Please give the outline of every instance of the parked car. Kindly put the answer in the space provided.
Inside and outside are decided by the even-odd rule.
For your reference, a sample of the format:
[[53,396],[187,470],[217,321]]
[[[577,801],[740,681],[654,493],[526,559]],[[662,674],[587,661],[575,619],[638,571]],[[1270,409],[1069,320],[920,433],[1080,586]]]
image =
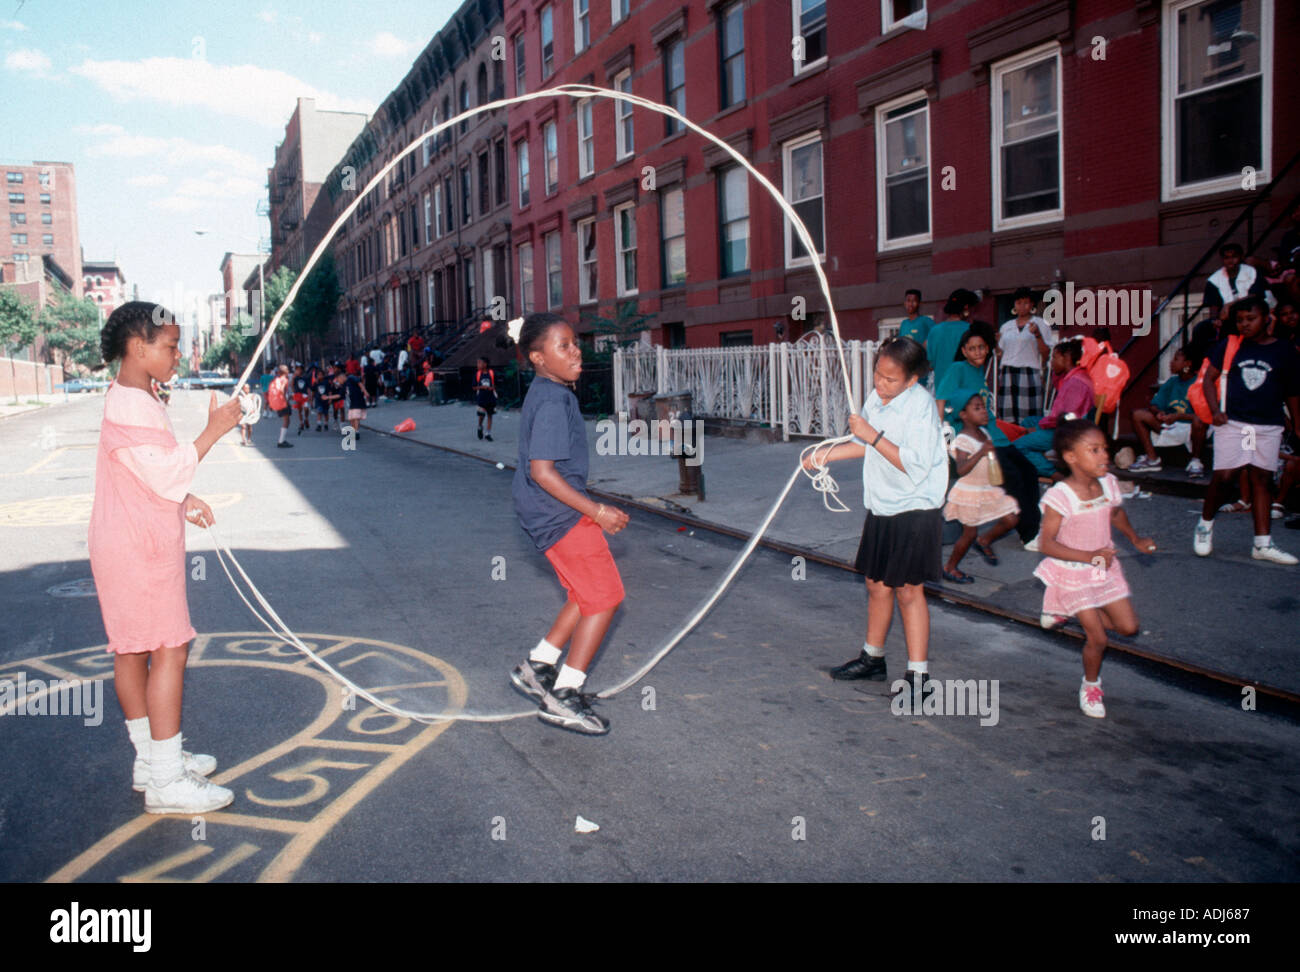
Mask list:
[[225,376],[215,371],[200,371],[197,377],[191,375],[189,387],[205,389],[226,388],[233,387],[236,383],[235,378]]
[[65,383],[60,383],[53,386],[57,389],[62,389],[68,393],[76,393],[92,391],[108,387],[109,383],[108,381],[79,378],[75,378]]

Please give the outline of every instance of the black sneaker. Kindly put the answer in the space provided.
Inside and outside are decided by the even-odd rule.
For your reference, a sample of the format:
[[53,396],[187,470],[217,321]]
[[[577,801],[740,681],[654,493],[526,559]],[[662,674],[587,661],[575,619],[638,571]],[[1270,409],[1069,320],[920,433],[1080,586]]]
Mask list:
[[533,661],[529,659],[515,668],[510,674],[510,679],[515,688],[535,702],[540,704],[551,690],[558,674],[556,665]]
[[481,441],[484,437],[483,431],[480,427],[477,431],[477,436]]
[[541,720],[550,724],[584,734],[601,735],[609,733],[610,723],[591,709],[591,702],[594,696],[585,695],[573,688],[565,688],[549,692],[544,696],[538,713]]
[[886,662],[883,656],[877,658],[861,653],[858,657],[838,667],[831,669],[830,676],[836,680],[871,680],[882,681],[886,679]]
[[292,448],[293,444],[286,441],[280,442],[277,445],[278,448]]
[[484,438],[488,441],[494,441],[492,435],[489,433],[484,436]]

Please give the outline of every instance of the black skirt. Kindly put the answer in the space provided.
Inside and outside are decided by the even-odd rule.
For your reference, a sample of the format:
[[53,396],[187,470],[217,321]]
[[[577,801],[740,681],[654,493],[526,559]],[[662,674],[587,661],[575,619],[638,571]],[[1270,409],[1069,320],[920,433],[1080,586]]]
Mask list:
[[942,538],[943,522],[941,509],[931,509],[908,511],[891,516],[882,516],[867,512],[855,565],[870,580],[881,582],[890,588],[941,580]]

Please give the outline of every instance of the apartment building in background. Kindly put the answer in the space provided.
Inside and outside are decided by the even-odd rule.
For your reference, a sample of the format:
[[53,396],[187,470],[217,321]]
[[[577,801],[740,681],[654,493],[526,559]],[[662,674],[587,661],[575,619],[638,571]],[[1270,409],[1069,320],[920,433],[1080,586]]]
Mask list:
[[75,170],[71,162],[35,161],[28,163],[11,163],[0,165],[5,175],[7,230],[0,240],[0,282],[42,279],[45,273],[42,263],[44,257],[52,258],[62,274],[71,278],[70,292],[79,298],[84,294],[81,269],[81,247],[78,224]]
[[96,303],[101,313],[101,321],[106,321],[115,308],[128,301],[126,279],[120,267],[113,261],[82,261],[81,265],[83,293],[86,298]]
[[[370,190],[334,240],[335,265],[345,292],[340,311],[340,344],[357,348],[380,338],[431,326],[436,339],[490,316],[495,303],[503,320],[510,313],[511,295],[509,164],[507,158],[505,109],[498,109],[463,120],[437,136],[427,136],[382,182]],[[326,186],[337,218],[385,165],[440,121],[504,96],[507,62],[500,44],[503,11],[501,0],[467,0],[427,45],[332,171]]]

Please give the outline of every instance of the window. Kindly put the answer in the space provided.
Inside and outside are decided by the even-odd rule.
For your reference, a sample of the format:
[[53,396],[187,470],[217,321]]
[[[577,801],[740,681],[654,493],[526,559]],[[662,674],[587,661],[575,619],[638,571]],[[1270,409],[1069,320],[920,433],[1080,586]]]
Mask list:
[[930,242],[930,215],[928,120],[928,103],[923,94],[916,94],[876,109],[877,172],[881,174],[878,183],[878,234],[881,249]]
[[522,314],[532,313],[535,309],[533,254],[533,246],[529,243],[518,246],[518,259],[520,278],[520,309]]
[[794,59],[794,73],[797,75],[823,62],[827,55],[826,0],[792,0],[793,26],[795,40],[800,42],[792,44]]
[[[41,222],[45,225],[52,225],[52,214],[48,212],[41,212]],[[22,221],[25,222],[26,216],[25,214],[20,214],[22,217]]]
[[[680,114],[685,115],[685,82],[684,59],[684,41],[679,37],[664,48],[663,54],[665,86],[665,104],[674,109]],[[682,130],[684,126],[674,118],[666,117],[666,134],[671,135]]]
[[1054,43],[994,67],[992,89],[993,111],[994,229],[1063,219],[1060,114],[1060,72],[1059,51]]
[[50,246],[54,246],[54,236],[51,234],[43,234],[42,239],[43,245]]
[[[444,96],[442,100],[442,112],[441,117],[444,122],[451,118],[451,105],[449,96]],[[450,129],[444,129],[438,138],[440,147],[444,147],[451,143],[451,133]]]
[[6,182],[10,185],[19,184],[23,183],[24,176],[22,172],[6,172]]
[[[431,152],[433,151],[433,139],[427,136],[422,143],[422,166],[427,167],[430,161]],[[424,121],[422,132],[428,132],[431,126],[429,121]]]
[[404,210],[399,212],[398,217],[398,225],[400,256],[407,256],[406,213]]
[[684,210],[684,189],[679,186],[660,194],[660,224],[661,248],[660,261],[664,287],[671,287],[686,283],[685,215]]
[[455,226],[453,184],[451,177],[446,177],[443,181],[443,196],[446,206],[446,219],[444,227],[444,231],[449,234],[455,231]]
[[721,12],[719,33],[721,48],[721,98],[720,107],[724,109],[741,102],[745,99],[744,47],[743,32],[743,4],[736,3]]
[[597,259],[596,238],[596,226],[594,218],[580,220],[576,225],[579,265],[579,303],[590,303],[596,301],[598,297]]
[[27,233],[18,233],[16,234],[11,234],[11,245],[27,245]]
[[[616,130],[616,157],[621,160],[633,154],[634,148],[633,106],[629,103],[615,100]],[[614,77],[614,88],[620,92],[631,94],[630,70],[624,70]]]
[[467,313],[472,313],[476,310],[475,297],[475,282],[474,261],[472,257],[468,257],[464,260],[463,269],[463,276],[465,288],[465,307]]
[[462,217],[462,225],[468,225],[472,220],[472,177],[470,167],[467,163],[460,170]]
[[[10,218],[11,226],[22,225],[26,223],[26,213],[10,213]],[[43,216],[50,214],[42,214]]]
[[562,285],[562,260],[560,231],[555,231],[547,234],[544,238],[546,261],[546,275],[548,310],[554,310],[560,308],[563,302]]
[[477,72],[476,83],[477,105],[480,106],[487,104],[489,100],[487,65],[481,62]]
[[432,242],[432,196],[428,191],[424,195],[424,241],[426,245]]
[[518,178],[519,182],[519,204],[520,208],[528,207],[530,201],[528,144],[526,140],[521,140],[516,145]]
[[51,173],[47,171],[43,171],[37,175],[40,186],[48,188],[50,186],[51,178]]
[[574,34],[575,54],[580,53],[588,47],[590,42],[589,0],[573,0],[574,14]]
[[435,238],[441,239],[443,233],[442,189],[440,184],[435,184],[433,188],[433,197]]
[[515,94],[520,95],[526,93],[526,52],[525,35],[521,33],[515,36],[514,43],[515,79]]
[[542,79],[548,78],[554,71],[554,46],[553,13],[552,7],[548,5],[542,11],[540,15],[540,27],[542,58]]
[[13,258],[14,262],[29,262],[29,255],[25,253],[17,253],[17,252],[13,254]]
[[720,237],[722,250],[721,259],[722,275],[726,276],[749,271],[748,252],[749,229],[748,188],[747,172],[740,165],[734,165],[719,173]]
[[[466,83],[462,81],[459,87],[459,110],[462,114],[468,111],[470,105],[468,87]],[[459,125],[459,130],[461,134],[466,134],[468,127],[468,118],[462,118]]]
[[1241,188],[1244,167],[1255,168],[1257,185],[1265,184],[1272,154],[1273,78],[1273,3],[1269,0],[1190,2],[1167,3],[1164,15],[1163,43],[1162,182],[1163,199],[1173,199]]
[[491,189],[491,181],[489,171],[489,154],[486,150],[478,155],[479,206],[480,216],[485,216],[491,209],[490,195]]
[[628,16],[630,12],[630,0],[611,0],[611,23],[616,24],[620,22]]
[[507,182],[505,148],[505,143],[503,139],[498,139],[494,144],[494,202],[497,207],[507,203]]
[[434,274],[428,274],[427,281],[428,319],[430,324],[435,323],[437,319],[436,312],[436,284]]
[[11,205],[16,204],[25,204],[25,194],[21,192],[8,192],[8,201]]
[[[807,228],[817,249],[818,257],[824,255],[823,228],[824,224],[822,146],[819,133],[784,144],[783,149],[784,194]],[[812,260],[789,219],[784,219],[786,266],[808,265]]]
[[51,194],[43,192],[39,194],[39,200],[41,204],[47,205],[51,203]]
[[924,29],[927,23],[927,17],[925,0],[881,0],[882,10],[882,34],[902,26]]
[[558,160],[557,127],[556,122],[552,120],[545,123],[543,127],[544,160],[545,180],[545,191],[548,196],[557,191],[558,187]]
[[593,174],[594,168],[593,104],[591,99],[584,99],[578,102],[577,111],[578,143],[578,160],[579,178],[584,178]]
[[618,297],[637,294],[636,230],[635,211],[633,204],[625,204],[614,209],[616,248],[616,280]]

